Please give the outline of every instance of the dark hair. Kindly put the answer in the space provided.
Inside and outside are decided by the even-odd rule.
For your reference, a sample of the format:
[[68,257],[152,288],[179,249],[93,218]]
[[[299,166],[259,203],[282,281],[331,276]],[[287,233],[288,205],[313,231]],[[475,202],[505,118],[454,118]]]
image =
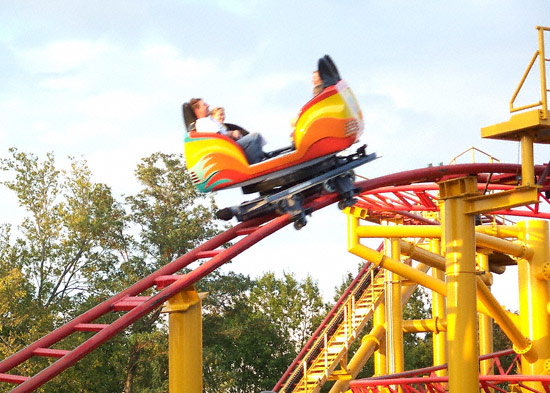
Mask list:
[[192,98],[189,102],[190,107],[194,110],[196,110],[199,102],[203,100],[200,98]]

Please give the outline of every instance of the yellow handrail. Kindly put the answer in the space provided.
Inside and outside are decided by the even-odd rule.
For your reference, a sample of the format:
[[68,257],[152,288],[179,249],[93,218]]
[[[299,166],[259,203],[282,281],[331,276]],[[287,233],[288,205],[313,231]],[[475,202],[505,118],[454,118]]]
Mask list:
[[[546,61],[550,61],[550,59],[545,58],[544,35],[544,31],[550,31],[550,27],[537,26],[539,43],[539,48],[535,53],[532,58],[517,88],[514,93],[510,102],[510,112],[512,113],[524,110],[525,109],[541,106],[541,119],[548,119],[548,105],[547,92],[550,91],[547,87],[546,80]],[[539,58],[541,91],[541,100],[535,103],[515,108],[514,103],[521,89],[537,58]]]
[[500,164],[500,160],[492,155],[481,150],[475,147],[470,147],[470,148],[464,151],[456,156],[451,160],[449,164],[453,165],[457,163],[457,159],[469,152],[471,152],[472,161],[470,162],[475,163],[475,152],[478,152],[487,157],[488,157],[490,163],[496,162],[495,161]]

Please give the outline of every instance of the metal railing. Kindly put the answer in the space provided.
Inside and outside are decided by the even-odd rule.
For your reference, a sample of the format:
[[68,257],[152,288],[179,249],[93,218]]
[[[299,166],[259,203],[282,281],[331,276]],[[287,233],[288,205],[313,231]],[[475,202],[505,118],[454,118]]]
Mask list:
[[[541,107],[541,118],[546,120],[548,117],[548,93],[549,91],[546,80],[546,62],[550,61],[550,59],[545,57],[544,32],[546,31],[550,31],[550,27],[537,26],[539,44],[539,48],[533,56],[510,102],[510,113],[512,113],[535,107]],[[537,102],[515,108],[514,103],[525,82],[525,81],[537,59],[539,59],[540,73],[541,96],[541,100]]]

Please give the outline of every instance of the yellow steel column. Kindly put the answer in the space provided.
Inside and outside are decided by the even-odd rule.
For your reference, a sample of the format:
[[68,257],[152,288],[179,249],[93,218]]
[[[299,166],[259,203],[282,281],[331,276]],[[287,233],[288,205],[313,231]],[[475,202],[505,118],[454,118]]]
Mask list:
[[440,191],[440,197],[444,202],[444,223],[446,262],[447,304],[447,322],[449,389],[449,393],[469,393],[479,391],[476,293],[475,250],[475,237],[474,216],[466,214],[466,198],[477,194],[477,181],[475,177],[460,178],[439,183]]
[[[390,271],[386,271],[386,320],[388,357],[388,373],[392,374],[399,373],[404,371],[404,364],[403,341],[402,318],[401,285],[400,276]],[[392,258],[396,260],[400,260],[400,254],[399,239],[386,240],[386,244],[390,246],[390,253]]]
[[[374,375],[387,375],[387,369],[386,364],[387,360],[386,355],[386,345],[385,328],[384,331],[384,336],[380,337],[379,344],[374,354]],[[385,301],[379,303],[374,312],[373,321],[373,326],[386,326]]]
[[169,393],[202,393],[203,389],[202,378],[202,319],[201,300],[203,296],[199,296],[194,287],[189,287],[177,294],[169,300],[163,311],[169,313]]
[[522,186],[534,186],[536,182],[534,170],[534,154],[533,143],[534,139],[533,135],[529,134],[523,134],[521,137],[522,163]]
[[[526,245],[534,250],[533,256],[528,260],[518,259],[518,274],[520,293],[520,317],[522,332],[532,340],[533,352],[537,355],[533,360],[522,356],[522,373],[528,375],[541,375],[550,373],[550,319],[547,307],[550,303],[550,289],[549,285],[550,275],[550,270],[548,222],[540,220],[533,220],[518,223],[518,227],[523,229],[517,238],[526,243]],[[539,384],[534,384],[533,388],[543,389]]]
[[[478,315],[479,321],[479,349],[480,355],[488,354],[493,352],[493,319],[487,315],[481,313]],[[484,281],[487,283],[487,287],[490,288],[492,281],[492,277],[489,271],[489,266],[488,255],[486,252],[480,251],[477,255],[478,264],[481,271],[483,271],[488,278]],[[492,374],[492,360],[485,360],[480,362],[480,371],[482,375]]]
[[[447,338],[446,331],[441,331],[437,330],[437,321],[446,321],[445,298],[444,296],[432,290],[432,316],[436,323],[436,329],[433,334],[432,338],[433,344],[433,365],[436,366],[447,363],[446,348],[446,342]],[[430,251],[437,254],[440,254],[440,239],[431,239],[430,244]],[[433,267],[431,270],[433,278],[444,281],[445,277],[444,272]],[[446,369],[437,371],[437,376],[442,376],[446,375]]]

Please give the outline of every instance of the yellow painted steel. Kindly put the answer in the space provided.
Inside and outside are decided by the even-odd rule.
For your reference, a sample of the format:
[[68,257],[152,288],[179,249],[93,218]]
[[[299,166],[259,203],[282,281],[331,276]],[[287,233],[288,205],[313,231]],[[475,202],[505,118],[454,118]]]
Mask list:
[[[539,49],[534,54],[510,102],[510,113],[538,106],[542,106],[541,113],[541,119],[547,119],[548,117],[547,87],[546,80],[546,68],[545,63],[548,59],[545,58],[544,31],[550,31],[550,28],[541,26],[537,26],[538,34]],[[537,58],[539,58],[540,80],[541,96],[541,100],[536,103],[523,106],[518,108],[514,108],[514,102],[521,89]]]
[[[467,198],[464,210],[465,214],[479,214],[486,213],[497,210],[533,204],[538,204],[538,187],[529,186],[530,182],[527,186],[517,187],[514,189],[503,191],[497,193],[477,196]],[[522,165],[522,171],[525,170],[528,174],[524,176],[524,179],[534,179],[534,169],[532,160],[530,169],[524,162]]]
[[[373,329],[366,335],[362,338],[360,347],[355,353],[353,357],[349,362],[347,366],[351,374],[352,379],[355,379],[366,363],[368,359],[374,351],[380,348],[385,340],[386,328],[382,325],[374,324]],[[346,391],[349,387],[349,380],[347,381],[336,381],[328,393],[340,393]]]
[[475,245],[474,216],[466,214],[467,198],[477,194],[477,182],[475,178],[468,178],[453,179],[440,183],[440,195],[445,205],[444,222],[446,259],[447,311],[447,336],[449,387],[449,393],[477,392],[479,388],[479,378],[477,340],[476,278],[475,259]]
[[[432,252],[416,246],[409,242],[405,241],[401,241],[401,251],[403,254],[428,265],[436,270],[444,272],[445,268],[445,258],[437,253]],[[432,276],[444,282],[444,275],[439,275],[436,277],[433,273]],[[432,239],[433,242],[439,243],[439,239]]]
[[489,235],[494,237],[503,238],[517,238],[519,230],[516,225],[495,225],[493,224],[491,225],[476,226],[476,233],[480,233]]
[[536,181],[534,171],[534,149],[533,145],[534,141],[534,136],[526,133],[521,136],[522,165],[522,186],[531,186],[536,184]]
[[[385,311],[383,306],[380,306],[375,310],[373,324],[375,327],[367,336],[363,337],[361,348],[365,345],[367,340],[374,340],[377,347],[374,354],[375,366],[375,375],[386,375],[386,340],[384,336],[386,331],[383,323],[376,323],[385,319],[375,314],[379,309],[382,315]],[[353,356],[348,364],[348,368],[352,378],[356,378],[359,373],[370,356],[372,352],[366,351],[359,349]],[[405,304],[412,295],[417,285],[403,286],[401,290],[401,305]],[[349,386],[349,381],[337,381],[329,393],[340,393],[348,390]],[[422,272],[427,272],[430,266],[420,263],[416,265],[416,269]],[[377,360],[376,353],[383,353],[382,360]],[[378,329],[385,329],[382,331]],[[377,367],[377,361],[379,365]]]
[[356,226],[356,234],[358,237],[389,238],[439,238],[441,235],[441,227],[438,225],[424,225],[418,226],[406,225],[392,226],[372,225]]
[[505,311],[497,300],[491,293],[480,277],[477,277],[477,295],[479,300],[487,309],[487,315],[491,316],[499,325],[503,331],[510,339],[514,345],[516,352],[521,353],[527,357],[532,358],[536,355],[533,351],[531,340],[523,334],[521,330],[511,317],[509,313]]
[[[504,332],[510,339],[515,346],[525,352],[529,353],[531,345],[530,342],[521,332],[519,328],[519,320],[514,320],[514,315],[504,310],[487,288],[481,277],[476,277],[478,302],[477,306],[479,311],[495,319]],[[443,265],[445,258],[436,254],[407,243],[408,247],[402,247],[402,252],[412,257],[416,260],[439,269]],[[440,305],[440,311],[444,311],[445,307]],[[489,241],[487,241],[488,244],[495,246]],[[435,293],[442,294],[440,291]],[[435,307],[432,304],[432,309]],[[511,249],[518,251],[514,248]]]
[[420,320],[404,320],[402,323],[402,328],[404,333],[420,333],[424,332],[443,333],[447,330],[447,325],[446,321],[439,318],[434,319]]
[[[514,315],[504,310],[487,288],[480,277],[475,277],[477,284],[476,292],[479,299],[477,303],[477,309],[481,312],[490,316],[496,321],[518,350],[523,352],[527,356],[533,356],[530,340],[525,337],[520,330],[517,323],[514,319]],[[397,260],[388,257],[383,254],[358,243],[349,251],[386,269],[397,273],[403,277],[420,284],[430,289],[443,296],[447,295],[447,287],[443,281],[434,278]],[[405,255],[414,256],[414,259],[433,267],[442,268],[445,258],[405,242],[401,240],[401,244],[406,244],[401,250]],[[487,244],[494,246],[490,241],[486,241]],[[512,249],[519,253],[519,250],[512,247]]]
[[540,73],[541,95],[542,113],[541,115],[542,119],[548,119],[548,98],[547,93],[548,89],[546,79],[546,62],[547,60],[545,56],[544,31],[550,31],[550,28],[547,27],[537,26],[539,42],[539,63]]
[[[386,275],[386,327],[387,331],[386,336],[386,342],[388,355],[387,359],[388,367],[388,373],[393,374],[399,373],[404,371],[403,337],[402,322],[401,285],[401,279],[399,275],[390,270]],[[398,239],[386,239],[387,246],[385,248],[391,255],[392,259],[399,260],[401,254]]]
[[[432,225],[412,226],[377,226],[373,225],[359,226],[356,219],[349,231],[355,230],[356,233],[348,235],[353,238],[352,244],[358,242],[358,238],[364,238],[369,237],[376,238],[439,238],[441,235],[441,227]],[[511,255],[515,257],[529,258],[532,253],[530,249],[523,244],[515,243],[484,233],[475,233],[476,245]],[[503,234],[504,228],[497,228],[494,230],[477,227],[476,230],[508,236],[513,235],[517,238],[517,229],[511,229]],[[426,251],[414,246],[412,243],[401,242],[400,245],[406,255],[411,255],[411,253],[422,253]],[[444,258],[432,260],[434,264],[439,260],[444,264]],[[444,270],[444,265],[440,267],[434,266]]]
[[202,393],[203,389],[202,372],[202,319],[201,300],[205,294],[198,294],[193,287],[189,287],[169,299],[163,311],[169,314],[169,393]]
[[[490,316],[483,314],[479,314],[478,318],[479,330],[479,354],[481,355],[488,354],[493,352],[493,320]],[[486,274],[489,274],[489,262],[488,253],[478,252],[477,259],[479,269]],[[493,367],[492,364],[492,360],[488,360],[480,361],[480,371],[482,375],[492,374]]]
[[[385,335],[379,339],[379,343],[374,354],[374,375],[383,375],[387,374],[387,351],[386,340]],[[385,305],[385,299],[377,306],[374,312],[373,321],[374,326],[386,326]],[[385,333],[385,327],[384,329],[384,335]]]
[[[550,319],[547,306],[550,302],[550,291],[549,282],[541,272],[545,270],[549,261],[549,225],[547,221],[534,220],[517,223],[519,227],[524,229],[520,233],[520,239],[535,250],[531,259],[527,260],[523,259],[518,260],[518,276],[520,292],[520,316],[522,332],[532,340],[533,350],[537,356],[531,359],[524,356],[522,360],[522,373],[530,375],[540,375],[549,373],[548,364],[550,357]],[[540,385],[535,384],[530,386],[541,389]]]
[[480,233],[476,233],[476,245],[495,251],[501,252],[515,257],[522,258],[530,258],[533,254],[533,250],[527,246],[523,243],[515,243],[492,236],[487,235]]
[[[545,58],[545,54],[544,31],[550,31],[549,27],[537,26],[538,34],[538,43],[539,49],[535,52],[514,93],[510,101],[510,113],[514,113],[527,110],[526,109],[539,107],[541,108],[513,115],[509,121],[482,128],[481,133],[482,137],[486,138],[501,139],[517,141],[521,140],[523,136],[530,135],[536,143],[550,143],[550,136],[548,132],[550,125],[548,106],[548,90],[546,74],[546,63],[549,59]],[[523,86],[538,57],[539,61],[539,68],[540,90],[541,97],[539,101],[518,107],[514,107],[514,102]],[[533,181],[529,178],[528,182]]]
[[385,255],[361,244],[357,244],[348,251],[362,258],[372,262],[407,279],[433,290],[446,296],[446,286],[444,282],[435,279],[427,274],[405,264],[400,261],[384,256]]
[[[518,187],[502,198],[479,196],[475,176],[440,183],[440,205],[442,226],[424,226],[420,227],[359,225],[359,215],[350,220],[349,251],[390,271],[404,279],[420,284],[434,291],[433,306],[433,319],[426,321],[401,321],[402,331],[407,332],[433,330],[439,335],[447,334],[447,346],[444,338],[438,342],[434,340],[434,364],[449,363],[449,389],[451,393],[477,391],[478,383],[478,337],[477,310],[487,314],[479,317],[480,348],[482,353],[491,352],[492,317],[500,326],[513,343],[516,352],[522,354],[525,374],[542,374],[550,372],[550,319],[548,315],[550,308],[550,262],[548,247],[548,224],[544,222],[545,227],[540,229],[534,224],[521,223],[515,226],[490,225],[478,227],[479,233],[475,232],[474,217],[477,213],[529,203],[534,199],[535,187]],[[516,316],[504,310],[491,293],[487,285],[492,283],[490,277],[484,281],[476,272],[476,247],[486,249],[477,256],[481,270],[488,270],[488,252],[495,251],[523,260],[521,286],[532,290],[522,291],[521,316]],[[391,248],[399,249],[399,253],[392,252],[390,257],[360,244],[361,237],[383,237],[391,240]],[[409,266],[401,261],[400,254],[407,255],[432,267],[432,277]],[[430,251],[398,238],[431,238]],[[544,319],[542,324],[532,323],[532,316],[542,314]],[[484,374],[491,369],[487,361],[481,365]],[[441,301],[436,306],[437,298],[442,301],[446,297],[446,308]],[[439,247],[444,248],[445,257],[441,257]],[[441,281],[444,267],[446,282]],[[514,242],[502,238],[518,238]],[[440,235],[443,242],[437,244]],[[390,329],[395,328],[396,324],[392,323]],[[392,356],[392,351],[388,351],[388,357]],[[532,373],[525,371],[533,367]]]
[[[445,297],[437,292],[432,291],[432,317],[435,322],[435,326],[436,328],[432,336],[433,358],[433,365],[438,366],[447,363],[447,352],[446,343],[447,339],[446,330],[446,312]],[[433,254],[436,255],[441,253],[441,241],[438,239],[430,239],[430,249]],[[444,269],[432,268],[431,273],[433,278],[443,281],[444,279]],[[437,323],[445,320],[445,329],[437,329]],[[439,376],[444,376],[447,374],[446,369],[435,372]],[[443,262],[443,268],[444,266],[444,259],[442,256]]]

